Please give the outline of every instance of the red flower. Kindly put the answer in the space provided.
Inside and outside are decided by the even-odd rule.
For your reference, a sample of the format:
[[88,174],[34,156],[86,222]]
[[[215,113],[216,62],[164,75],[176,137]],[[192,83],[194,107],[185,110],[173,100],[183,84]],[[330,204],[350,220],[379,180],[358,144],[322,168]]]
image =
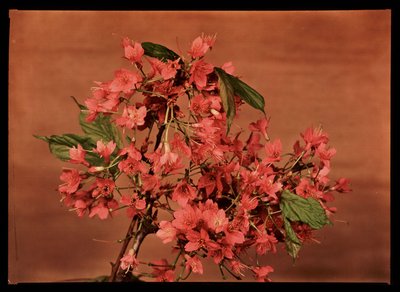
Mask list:
[[193,207],[187,204],[184,208],[174,212],[173,214],[175,218],[172,222],[172,224],[174,227],[183,231],[187,231],[192,229],[196,227],[197,224],[201,218],[201,212],[197,207]]
[[133,63],[137,63],[142,64],[142,63],[141,59],[144,53],[144,50],[139,42],[132,42],[129,38],[125,37],[122,41],[122,45],[124,48],[124,57]]
[[229,267],[231,268],[232,272],[236,274],[236,275],[245,276],[243,273],[243,270],[249,267],[239,261],[234,260],[230,260],[228,263]]
[[203,274],[203,267],[199,257],[195,255],[194,257],[190,257],[189,255],[185,254],[186,263],[185,261],[185,263],[187,272],[191,270],[193,273],[202,274]]
[[145,118],[147,114],[147,110],[145,106],[141,106],[140,108],[136,108],[135,106],[126,106],[123,111],[122,116],[116,119],[116,124],[122,127],[128,127],[126,128],[132,129],[145,124]]
[[92,97],[85,100],[85,103],[87,107],[89,112],[86,118],[88,122],[94,121],[98,114],[99,113],[107,113],[117,111],[118,106],[120,103],[119,96],[119,92],[111,92],[107,89],[110,83],[97,83],[101,86],[93,89]]
[[339,192],[350,192],[351,190],[350,186],[349,188],[350,181],[349,179],[343,178],[339,178],[336,182],[336,183],[332,188],[332,190],[335,190]]
[[282,190],[282,183],[278,182],[274,183],[275,175],[271,175],[269,176],[265,176],[259,181],[260,191],[264,192],[264,193],[268,194],[269,197],[265,198],[262,198],[263,201],[277,201],[278,199],[276,195],[276,193]]
[[119,170],[127,174],[131,175],[137,173],[146,173],[147,171],[146,166],[140,161],[134,159],[130,157],[128,157],[128,158],[119,162],[118,165]]
[[214,241],[210,240],[208,232],[203,228],[201,228],[200,232],[199,232],[192,230],[188,230],[186,234],[185,233],[186,237],[189,241],[185,246],[185,251],[189,252],[198,250],[204,247],[204,248],[209,249],[213,249],[218,248],[218,244]]
[[235,229],[235,225],[234,227],[233,224],[228,224],[224,226],[225,240],[228,244],[232,245],[239,244],[243,243],[245,239],[244,235],[242,232]]
[[303,177],[300,181],[300,182],[295,189],[296,190],[296,194],[305,198],[312,197],[316,199],[321,198],[322,198],[323,193],[317,189],[314,185],[312,185],[308,179],[304,178]]
[[306,129],[304,133],[301,133],[301,137],[303,138],[306,143],[305,150],[307,150],[313,147],[317,148],[321,143],[323,143],[327,144],[329,140],[327,134],[323,133],[322,128],[320,127],[315,129],[312,127]]
[[165,259],[161,259],[163,260],[153,261],[151,262],[152,266],[153,269],[152,274],[156,279],[156,281],[161,282],[173,282],[175,277],[174,272],[171,265],[169,265],[167,260]]
[[131,196],[127,195],[123,195],[120,201],[123,205],[130,206],[127,210],[127,215],[129,218],[133,218],[136,214],[144,213],[146,206],[146,201],[143,199],[139,199],[138,195],[135,193]]
[[126,147],[120,150],[121,151],[117,154],[120,156],[127,154],[128,154],[128,157],[132,158],[139,161],[140,159],[141,161],[142,156],[141,152],[138,150],[136,148],[134,143],[130,143],[129,146]]
[[195,83],[196,86],[198,90],[202,90],[207,84],[207,75],[213,72],[214,68],[213,65],[207,63],[202,60],[200,60],[193,63],[191,69],[190,67],[190,71],[191,77],[190,75],[189,83]]
[[109,179],[96,178],[96,182],[94,184],[95,188],[92,193],[92,196],[95,198],[101,195],[102,196],[106,198],[112,197],[114,188],[115,188],[115,183],[113,180]]
[[268,142],[265,146],[266,157],[264,158],[262,162],[263,164],[267,164],[281,161],[282,144],[280,140],[281,139],[277,139],[272,142]]
[[70,160],[68,162],[76,164],[82,164],[86,166],[90,166],[89,161],[88,163],[85,159],[86,152],[79,143],[77,146],[77,148],[73,146],[69,151]]
[[235,71],[235,67],[234,67],[232,62],[230,61],[231,62],[227,62],[223,64],[221,68],[227,73],[233,75],[234,71]]
[[[267,251],[270,251],[274,253],[276,252],[276,245],[278,242],[274,235],[270,235],[264,231],[261,234],[257,234],[256,245],[256,250],[257,254],[262,255],[266,254]],[[262,228],[262,226],[259,227]]]
[[174,136],[173,141],[172,139],[171,143],[173,150],[177,149],[187,156],[190,157],[191,155],[191,151],[190,147],[189,147],[178,133],[175,133]]
[[63,168],[61,176],[60,174],[60,180],[66,182],[60,185],[59,185],[58,189],[61,193],[72,194],[76,192],[77,191],[82,180],[82,177],[77,169],[64,169]]
[[273,272],[275,270],[270,266],[263,266],[261,267],[260,266],[252,268],[253,273],[254,271],[254,276],[258,282],[268,282],[272,281],[268,278],[269,273]]
[[201,94],[199,94],[197,95],[191,99],[190,108],[193,114],[197,115],[208,114],[209,114],[210,110],[211,100],[204,98],[205,97]]
[[144,172],[141,176],[142,182],[142,187],[143,191],[156,191],[159,189],[160,185],[160,180],[157,175],[153,175],[145,173]]
[[103,157],[105,162],[108,163],[109,163],[111,154],[112,154],[116,147],[116,143],[112,142],[114,141],[109,141],[107,145],[104,144],[102,140],[98,141],[97,142],[97,148],[93,151],[97,153],[98,153],[100,157]]
[[178,69],[180,69],[179,59],[175,60],[176,61],[169,60],[165,63],[161,62],[161,71],[160,73],[164,80],[166,80],[174,78],[176,74]]
[[195,189],[190,185],[189,185],[185,179],[184,178],[176,187],[172,195],[172,200],[177,201],[180,206],[185,207],[188,202],[196,198],[197,196]]
[[143,80],[142,79],[142,78],[138,73],[130,71],[126,69],[120,69],[115,72],[115,77],[109,85],[109,90],[112,92],[122,92],[127,94],[131,94],[136,89],[136,85]]
[[216,39],[216,35],[211,36],[205,36],[204,35],[197,37],[192,43],[191,48],[188,52],[188,54],[194,58],[198,58],[204,56],[209,49],[214,45]]
[[161,221],[159,225],[160,225],[160,227],[158,231],[156,232],[156,236],[160,238],[164,244],[172,241],[176,239],[177,230],[174,227],[169,221]]
[[114,209],[118,207],[118,203],[114,199],[108,200],[107,200],[104,198],[100,198],[97,205],[91,208],[89,215],[90,218],[94,217],[96,214],[101,220],[107,219],[110,213],[110,209]]
[[269,141],[269,137],[267,133],[267,130],[269,125],[270,119],[265,118],[261,118],[263,119],[258,120],[254,123],[250,123],[249,128],[252,132],[256,132],[257,131],[261,132],[264,137],[267,141]]
[[220,209],[216,211],[212,210],[208,210],[204,212],[203,211],[203,216],[206,220],[208,227],[216,233],[218,233],[222,231],[228,223],[228,218],[226,218],[225,211],[222,209]]
[[206,189],[206,193],[209,197],[214,190],[216,186],[216,183],[214,175],[208,172],[209,173],[206,173],[200,177],[198,183],[198,187],[199,189],[204,188]]
[[322,163],[328,167],[330,166],[330,161],[332,157],[336,154],[336,149],[334,148],[326,148],[326,144],[325,143],[321,143],[318,147],[316,151],[316,153],[319,157]]
[[124,270],[133,269],[133,270],[137,268],[139,264],[139,262],[134,255],[134,250],[132,249],[130,249],[127,254],[123,257],[121,259],[120,268]]

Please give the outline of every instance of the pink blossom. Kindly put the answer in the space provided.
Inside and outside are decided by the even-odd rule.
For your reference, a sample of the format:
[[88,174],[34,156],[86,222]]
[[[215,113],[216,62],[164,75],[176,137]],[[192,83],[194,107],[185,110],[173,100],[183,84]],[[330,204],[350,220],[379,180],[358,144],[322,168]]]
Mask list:
[[145,106],[141,106],[140,108],[136,108],[135,106],[125,106],[124,110],[123,111],[122,116],[116,119],[116,124],[122,127],[126,127],[132,129],[138,126],[144,125],[145,121],[145,118],[147,114],[147,110]]
[[318,190],[315,186],[311,184],[309,180],[305,178],[302,178],[299,183],[296,187],[295,190],[296,190],[296,194],[305,198],[312,197],[316,199],[321,198],[323,194],[322,192]]
[[132,196],[128,195],[124,195],[122,196],[120,201],[123,205],[128,206],[127,213],[128,218],[132,218],[137,214],[143,213],[145,211],[146,205],[146,201],[145,199],[141,199],[139,198],[137,193],[134,193]]
[[258,204],[258,201],[256,197],[251,197],[249,194],[245,193],[242,196],[240,203],[241,203],[241,207],[245,210],[252,210],[256,208]]
[[210,110],[211,102],[211,100],[205,98],[202,94],[199,94],[195,96],[191,99],[190,108],[190,110],[196,115],[209,114]]
[[129,157],[136,160],[141,160],[142,156],[141,152],[138,150],[136,148],[134,143],[130,143],[129,146],[126,147],[120,150],[118,154],[120,156],[127,154],[128,154],[128,158]]
[[264,158],[262,162],[263,164],[267,164],[281,161],[282,144],[280,140],[281,139],[277,139],[272,142],[268,142],[265,146],[266,157]]
[[142,63],[141,59],[144,53],[144,50],[139,42],[132,42],[129,38],[125,37],[122,41],[122,45],[124,48],[124,57],[133,63],[137,63],[142,64]]
[[151,262],[153,270],[152,274],[156,279],[156,281],[161,282],[173,282],[175,277],[174,272],[174,270],[172,270],[172,265],[169,265],[167,260],[165,259],[161,259],[163,260],[153,261]]
[[152,175],[147,173],[143,173],[141,176],[142,182],[142,187],[144,191],[156,191],[159,189],[160,185],[160,180],[157,175]]
[[220,240],[220,244],[218,244],[214,247],[208,249],[208,256],[212,258],[213,258],[214,263],[218,265],[219,264],[225,259],[232,259],[234,255],[233,251],[232,250],[232,246],[226,243],[224,237]]
[[172,224],[174,227],[183,231],[187,231],[192,229],[195,228],[197,224],[201,218],[201,212],[197,207],[193,207],[187,204],[184,208],[174,212],[173,214],[175,218],[172,222]]
[[256,121],[257,122],[250,123],[249,128],[252,132],[254,132],[259,131],[267,141],[269,141],[269,137],[267,133],[267,130],[269,125],[270,119],[264,118],[261,119]]
[[346,192],[350,192],[351,190],[350,186],[349,188],[350,180],[345,178],[340,178],[335,182],[337,183],[333,186],[332,190],[336,190],[336,191],[345,193]]
[[262,255],[266,254],[267,251],[272,251],[270,252],[276,253],[276,245],[278,242],[274,235],[271,235],[264,231],[260,234],[257,235],[256,244],[256,250],[257,254]]
[[138,83],[142,81],[142,77],[136,72],[133,72],[129,70],[125,69],[120,69],[115,72],[115,77],[109,85],[109,90],[112,92],[122,92],[128,94],[135,90]]
[[102,196],[107,198],[108,197],[112,197],[114,188],[115,188],[115,183],[114,181],[110,179],[96,178],[96,182],[94,184],[95,188],[92,193],[92,196],[95,198],[101,195]]
[[107,113],[117,111],[118,106],[120,103],[119,96],[119,92],[110,92],[107,88],[109,87],[109,83],[105,83],[97,82],[100,86],[98,87],[94,87],[92,93],[92,97],[85,100],[85,104],[89,112],[85,120],[89,122],[96,120],[95,119],[99,113]]
[[[231,229],[235,229],[240,231],[244,234],[246,234],[248,231],[250,226],[249,217],[247,210],[242,207],[239,207],[236,215],[232,221],[232,225]],[[255,200],[256,202],[258,201],[256,200]]]
[[252,132],[249,137],[249,138],[246,142],[249,155],[256,156],[256,154],[263,146],[263,144],[259,143],[260,141],[260,135],[257,133]]
[[134,270],[138,267],[139,263],[134,254],[134,250],[132,249],[130,249],[127,254],[123,257],[122,257],[120,261],[121,261],[120,266],[122,270],[126,270],[130,269]]
[[235,260],[230,260],[228,263],[229,267],[231,268],[232,272],[236,274],[236,275],[245,276],[243,273],[244,269],[248,268],[247,266],[239,261]]
[[316,151],[316,153],[320,159],[323,164],[329,167],[331,158],[336,154],[336,149],[334,148],[327,148],[325,143],[321,143],[318,147]]
[[164,244],[172,241],[176,239],[177,230],[174,227],[169,221],[161,221],[159,225],[160,227],[158,231],[156,232],[156,236],[160,238]]
[[114,141],[109,141],[106,146],[101,139],[100,141],[97,141],[97,148],[93,151],[97,153],[98,153],[100,157],[103,157],[105,162],[107,163],[110,161],[110,157],[116,147],[116,143],[112,142]]
[[82,177],[77,169],[63,169],[59,179],[66,183],[59,185],[58,189],[61,193],[72,194],[76,192],[77,191],[82,180]]
[[218,247],[216,243],[214,241],[210,240],[208,232],[203,228],[201,228],[200,232],[199,232],[192,230],[188,230],[186,234],[185,233],[186,237],[189,241],[185,246],[185,251],[189,252],[198,250],[204,247],[205,248],[207,249],[211,247],[211,249],[217,247]]
[[147,169],[145,165],[140,161],[134,159],[130,157],[126,158],[128,159],[121,160],[118,164],[118,169],[123,172],[130,175],[137,173],[146,173],[147,171]]
[[198,90],[202,90],[207,84],[207,75],[213,72],[214,68],[213,65],[209,64],[202,60],[198,60],[192,64],[192,68],[191,66],[190,71],[191,77],[190,75],[189,83],[195,83],[196,86]]
[[307,150],[313,147],[317,148],[321,143],[323,143],[327,144],[329,140],[327,134],[323,133],[322,129],[321,127],[317,128],[316,128],[311,127],[306,129],[304,133],[301,133],[301,137],[303,138],[306,143],[305,150]]
[[254,276],[258,282],[268,282],[272,281],[268,278],[269,273],[273,272],[275,270],[270,266],[259,266],[252,268],[252,270],[254,272]]
[[206,220],[208,227],[216,233],[218,233],[222,231],[228,223],[228,218],[226,218],[225,212],[223,209],[219,209],[217,212],[209,210],[204,212],[202,216],[206,218]]
[[210,196],[213,191],[215,190],[216,184],[215,177],[210,173],[205,173],[205,174],[201,176],[198,182],[198,187],[199,189],[204,188],[206,189],[206,192],[207,196]]
[[70,160],[68,162],[76,164],[82,164],[86,166],[87,166],[91,165],[85,159],[86,152],[79,143],[76,148],[74,145],[69,151]]
[[230,61],[231,62],[227,62],[223,64],[221,68],[227,73],[233,75],[235,70],[235,66],[232,65],[234,64]]
[[164,80],[166,80],[174,78],[176,74],[178,69],[180,69],[179,59],[175,60],[176,61],[169,60],[165,63],[162,62],[161,72],[160,73]]
[[263,201],[267,201],[271,200],[276,201],[278,200],[276,193],[282,190],[282,183],[278,182],[274,182],[275,176],[276,175],[269,175],[271,176],[266,176],[262,178],[259,182],[260,190],[261,191],[265,193],[270,197],[268,198],[262,198]]
[[98,215],[99,218],[103,220],[107,219],[110,213],[110,209],[114,209],[118,207],[118,203],[116,200],[112,199],[108,199],[108,200],[102,197],[98,200],[98,204],[96,206],[92,207],[90,212],[89,215],[90,218],[95,217],[93,216]]
[[76,212],[79,217],[82,217],[89,208],[90,206],[93,202],[93,200],[87,200],[79,199],[75,201],[74,207],[76,208]]
[[225,239],[227,243],[233,246],[233,245],[243,243],[245,239],[244,234],[240,231],[235,229],[235,226],[231,225],[233,224],[229,224],[224,226]]
[[180,134],[179,136],[179,133],[175,133],[174,136],[173,140],[171,142],[172,149],[174,150],[176,149],[180,151],[189,157],[191,156],[191,150],[190,148],[182,138]]
[[185,254],[186,263],[185,261],[185,263],[187,272],[191,270],[193,273],[202,274],[203,274],[203,266],[201,262],[199,257],[195,255],[196,256],[190,257],[189,255]]
[[204,56],[209,49],[214,45],[216,37],[216,35],[210,36],[205,36],[203,35],[198,37],[192,42],[191,48],[188,52],[188,54],[194,58],[198,58]]
[[183,166],[181,163],[182,160],[177,153],[171,151],[169,142],[164,142],[164,154],[162,154],[159,158],[159,167],[165,166],[164,167],[164,172],[167,173],[180,168]]
[[[181,68],[180,63],[180,59],[172,60],[168,60],[165,62],[163,62],[156,58],[148,57],[150,58],[147,58],[152,68],[152,72],[150,72],[148,78],[153,78],[155,74],[159,74],[162,76],[163,80],[168,80],[176,77],[177,70]],[[170,83],[168,83],[163,84],[166,85]]]
[[178,202],[179,206],[185,207],[189,200],[190,201],[191,201],[197,197],[197,195],[195,189],[184,179],[178,184],[177,185],[172,195],[172,200]]

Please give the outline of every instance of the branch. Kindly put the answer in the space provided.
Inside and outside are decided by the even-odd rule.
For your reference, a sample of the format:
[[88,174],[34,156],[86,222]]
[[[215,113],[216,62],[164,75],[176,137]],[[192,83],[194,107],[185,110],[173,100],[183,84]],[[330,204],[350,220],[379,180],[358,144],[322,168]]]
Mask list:
[[109,282],[114,282],[116,281],[116,277],[120,266],[120,261],[122,257],[123,257],[125,253],[129,243],[132,237],[133,230],[136,223],[137,219],[136,217],[133,217],[127,232],[126,236],[124,240],[120,251],[114,264],[112,264],[112,270],[111,275],[109,279]]

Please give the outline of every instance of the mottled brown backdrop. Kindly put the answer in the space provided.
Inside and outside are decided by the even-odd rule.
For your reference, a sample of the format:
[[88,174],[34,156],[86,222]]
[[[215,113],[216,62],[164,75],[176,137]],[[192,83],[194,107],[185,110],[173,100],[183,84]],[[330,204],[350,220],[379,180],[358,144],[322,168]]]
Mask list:
[[[82,102],[89,94],[94,80],[105,81],[112,79],[114,70],[127,64],[121,57],[120,37],[127,36],[138,41],[150,41],[163,44],[178,52],[185,52],[193,39],[202,33],[217,33],[218,37],[215,47],[208,57],[209,61],[218,66],[232,60],[242,78],[266,97],[267,113],[271,116],[270,137],[281,137],[285,149],[289,150],[299,133],[309,126],[321,123],[330,136],[332,145],[338,150],[333,162],[332,178],[345,176],[351,179],[354,192],[337,196],[333,205],[338,207],[335,226],[317,233],[321,244],[310,244],[304,247],[295,266],[283,251],[267,256],[264,262],[273,265],[276,271],[270,275],[274,281],[389,281],[390,237],[389,207],[390,203],[390,164],[389,141],[390,125],[390,10],[366,11],[261,12],[120,12],[10,11],[11,26],[10,47],[9,138],[9,277],[11,282],[43,282],[95,276],[109,273],[109,262],[115,260],[119,245],[92,240],[114,241],[122,237],[129,223],[122,215],[102,223],[97,219],[80,219],[60,205],[57,189],[61,167],[66,165],[51,156],[45,143],[33,138],[32,134],[47,135],[79,131],[76,106],[68,96],[74,95]],[[145,261],[169,255],[170,248],[151,236],[145,243],[140,253]],[[220,281],[220,275],[214,266],[206,265],[204,277],[192,277],[197,281]],[[255,110],[245,106],[240,116],[241,122],[261,117]]]

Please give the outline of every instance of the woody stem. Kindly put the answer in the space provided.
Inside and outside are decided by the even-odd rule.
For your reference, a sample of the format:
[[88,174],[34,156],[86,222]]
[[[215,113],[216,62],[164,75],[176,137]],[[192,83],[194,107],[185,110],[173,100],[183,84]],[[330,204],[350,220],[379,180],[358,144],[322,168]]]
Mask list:
[[125,253],[130,241],[131,240],[135,224],[136,224],[136,217],[134,217],[131,222],[124,240],[120,251],[114,264],[112,264],[112,270],[111,275],[109,279],[109,282],[114,282],[116,281],[116,277],[120,266],[120,261],[123,256]]
[[[114,282],[118,281],[117,277],[120,269],[120,263],[121,259],[125,254],[132,237],[137,220],[137,216],[133,217],[122,245],[120,251],[114,264],[112,264],[112,269],[110,277],[108,282]],[[137,230],[138,233],[135,236],[133,246],[134,254],[137,255],[140,247],[144,239],[151,231],[145,229],[143,230]],[[162,135],[165,129],[165,125],[162,125],[159,129],[156,139],[154,150],[155,151],[158,147],[161,142]],[[153,201],[149,200],[150,205],[147,211],[147,215],[151,217],[152,211]],[[148,174],[154,174],[151,169]],[[150,199],[150,196],[148,194],[147,199]],[[143,220],[143,218],[140,219]]]

